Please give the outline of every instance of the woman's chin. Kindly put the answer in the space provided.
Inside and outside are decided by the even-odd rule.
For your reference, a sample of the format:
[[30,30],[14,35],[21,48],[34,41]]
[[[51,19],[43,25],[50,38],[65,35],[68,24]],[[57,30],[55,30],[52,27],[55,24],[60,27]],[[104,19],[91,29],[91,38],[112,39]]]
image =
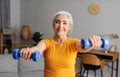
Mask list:
[[57,34],[55,35],[59,37],[64,36],[64,34]]

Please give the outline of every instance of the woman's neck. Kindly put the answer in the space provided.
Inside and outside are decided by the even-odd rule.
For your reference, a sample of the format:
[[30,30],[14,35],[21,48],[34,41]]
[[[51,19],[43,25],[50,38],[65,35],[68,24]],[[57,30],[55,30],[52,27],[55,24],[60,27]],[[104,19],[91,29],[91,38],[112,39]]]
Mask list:
[[67,36],[59,36],[61,37],[57,36],[54,36],[54,40],[58,43],[59,43],[59,44],[64,42],[67,38]]

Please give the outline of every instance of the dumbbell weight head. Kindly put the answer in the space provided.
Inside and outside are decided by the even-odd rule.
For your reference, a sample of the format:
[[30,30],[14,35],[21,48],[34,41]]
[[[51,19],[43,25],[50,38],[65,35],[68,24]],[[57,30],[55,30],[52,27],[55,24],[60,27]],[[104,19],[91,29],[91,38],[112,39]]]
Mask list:
[[87,38],[83,38],[82,40],[81,38],[81,46],[83,49],[90,48],[88,47],[92,46],[90,42]]
[[15,49],[12,51],[12,55],[14,59],[19,59],[20,57],[20,49]]
[[34,59],[32,60],[37,62],[40,61],[40,52],[38,51],[34,51],[36,52],[32,53],[31,58]]
[[109,43],[108,39],[104,37],[105,38],[101,38],[101,43],[102,41],[101,47],[104,48],[108,48],[109,44]]

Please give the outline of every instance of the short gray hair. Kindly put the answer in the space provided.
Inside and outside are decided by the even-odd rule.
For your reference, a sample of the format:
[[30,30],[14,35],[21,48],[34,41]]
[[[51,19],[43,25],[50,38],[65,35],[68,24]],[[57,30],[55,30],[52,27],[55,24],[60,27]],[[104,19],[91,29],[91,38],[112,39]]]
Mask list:
[[56,16],[63,14],[68,16],[70,24],[71,24],[71,27],[73,27],[73,20],[72,16],[69,12],[65,11],[59,11],[55,14],[54,18],[55,20]]

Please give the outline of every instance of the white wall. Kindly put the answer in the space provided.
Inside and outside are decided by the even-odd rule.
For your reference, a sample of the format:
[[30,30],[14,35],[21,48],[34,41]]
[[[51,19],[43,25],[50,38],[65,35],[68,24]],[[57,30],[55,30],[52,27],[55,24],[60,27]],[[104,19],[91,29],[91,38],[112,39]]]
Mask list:
[[[62,10],[66,10],[70,12],[73,16],[74,20],[74,29],[72,35],[72,36],[77,37],[79,38],[84,37],[88,35],[97,34],[105,34],[118,33],[120,32],[119,28],[120,22],[119,23],[120,17],[120,10],[117,8],[120,7],[119,3],[120,1],[118,0],[108,0],[110,1],[102,0],[75,0],[77,1],[69,0],[43,0],[38,0],[32,1],[34,0],[29,0],[29,2],[26,0],[21,0],[21,24],[29,24],[31,27],[33,31],[39,30],[40,32],[45,33],[45,37],[47,37],[51,36],[52,33],[51,28],[51,22],[54,15],[57,11]],[[98,15],[94,16],[89,14],[88,11],[88,6],[93,3],[98,3],[100,6],[100,11]],[[49,30],[46,30],[47,29]]]
[[[120,35],[120,8],[119,10],[120,4],[119,6],[120,0],[21,0],[20,19],[21,22],[20,23],[21,25],[26,24],[30,25],[31,28],[33,32],[36,31],[40,31],[38,32],[44,33],[44,38],[49,37],[53,35],[52,26],[52,19],[55,13],[60,10],[64,10],[69,11],[73,16],[74,22],[74,26],[73,33],[70,35],[73,37],[80,38],[87,37],[94,34],[97,35],[112,34],[116,33]],[[88,6],[93,3],[96,3],[100,5],[100,12],[96,15],[94,16],[89,14],[88,11]],[[114,44],[119,46],[117,47],[120,48],[119,42],[120,44],[120,39],[110,39],[110,44]],[[109,74],[108,74],[106,70],[104,74],[105,74],[105,77],[109,77],[111,75]],[[17,17],[18,21],[19,21],[19,16],[18,19]],[[117,50],[120,51],[120,49]],[[19,14],[18,12],[17,14]]]

